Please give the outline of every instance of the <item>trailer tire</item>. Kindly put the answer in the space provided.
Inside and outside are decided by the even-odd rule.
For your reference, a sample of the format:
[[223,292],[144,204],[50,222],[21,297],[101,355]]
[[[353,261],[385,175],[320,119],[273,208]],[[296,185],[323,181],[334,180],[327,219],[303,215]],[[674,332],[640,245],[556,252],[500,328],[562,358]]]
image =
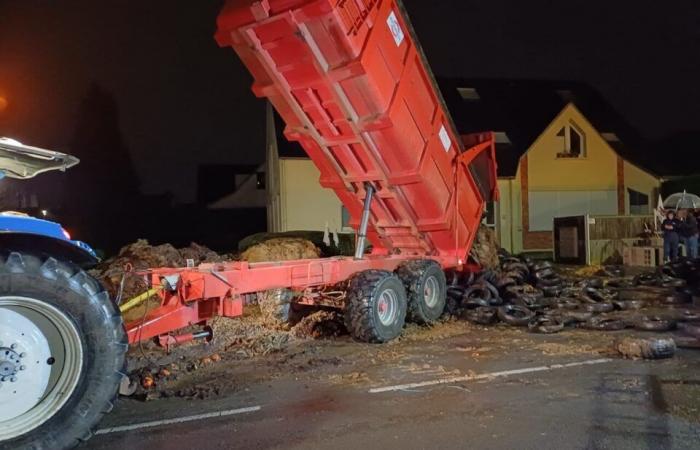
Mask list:
[[358,341],[370,343],[382,343],[392,340],[401,334],[405,321],[407,309],[407,298],[405,288],[399,277],[389,271],[375,270],[367,270],[356,275],[350,280],[347,295],[344,318],[346,327],[352,336]]
[[279,288],[257,293],[258,301],[258,306],[261,313],[267,322],[282,327],[287,326],[294,322],[297,318],[291,302],[293,297],[293,292],[289,289]]
[[446,299],[446,279],[444,271],[438,263],[432,260],[413,260],[403,264],[395,271],[404,284],[407,295],[407,321],[423,324],[431,324],[438,320],[442,315],[445,309]]
[[669,358],[674,356],[676,349],[675,339],[663,337],[643,338],[636,338],[628,337],[620,340],[615,343],[615,347],[624,357],[628,358],[659,359]]
[[[51,373],[44,397],[29,410],[6,419],[0,432],[0,449],[56,449],[71,448],[90,438],[93,429],[103,416],[111,410],[123,377],[127,339],[120,313],[99,282],[72,264],[62,263],[51,257],[45,258],[13,252],[0,255],[0,312],[5,311],[6,317],[20,319],[14,333],[23,332],[24,327],[31,327],[42,332],[44,344],[33,345],[18,338],[18,348],[25,347],[27,363],[46,354],[52,355],[44,363],[57,368],[48,369]],[[33,375],[39,380],[47,371],[40,368]],[[26,372],[16,372],[18,380]],[[64,395],[57,395],[56,389],[61,389]],[[39,382],[29,384],[28,390]]]

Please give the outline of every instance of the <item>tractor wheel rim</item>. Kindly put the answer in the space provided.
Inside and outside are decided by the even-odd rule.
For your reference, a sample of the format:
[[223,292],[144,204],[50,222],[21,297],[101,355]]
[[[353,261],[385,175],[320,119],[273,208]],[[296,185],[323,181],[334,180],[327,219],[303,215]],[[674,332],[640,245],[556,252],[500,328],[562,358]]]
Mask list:
[[424,300],[426,305],[431,308],[436,306],[438,302],[439,298],[439,286],[438,281],[435,276],[431,276],[426,279],[424,286]]
[[386,289],[381,294],[378,301],[378,316],[382,325],[388,326],[394,323],[398,314],[398,297],[396,292],[392,289]]
[[8,296],[0,298],[0,370],[4,371],[0,379],[0,442],[22,435],[37,428],[56,414],[65,404],[74,392],[79,381],[83,365],[83,347],[79,332],[72,320],[64,313],[52,305],[34,298]]

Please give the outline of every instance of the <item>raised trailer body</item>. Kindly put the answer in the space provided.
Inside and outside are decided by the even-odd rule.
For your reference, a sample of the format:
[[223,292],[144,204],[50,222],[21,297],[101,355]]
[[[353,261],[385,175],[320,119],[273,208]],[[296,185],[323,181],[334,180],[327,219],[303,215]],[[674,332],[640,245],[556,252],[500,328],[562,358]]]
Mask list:
[[[400,1],[396,0],[228,0],[218,19],[217,43],[233,48],[254,77],[253,91],[257,96],[267,98],[286,122],[285,136],[301,145],[321,172],[320,185],[334,190],[351,215],[351,224],[360,230],[359,251],[356,257],[250,264],[238,262],[179,269],[159,269],[148,272],[152,286],[165,285],[160,294],[163,304],[141,320],[127,325],[130,343],[159,336],[167,343],[166,333],[188,325],[203,324],[214,315],[239,316],[249,295],[272,289],[291,289],[300,303],[329,304],[343,301],[343,296],[328,295],[329,287],[348,282],[354,275],[372,270],[392,273],[411,260],[433,261],[443,268],[464,268],[482,216],[485,202],[498,199],[493,133],[459,136]],[[365,234],[373,246],[370,255],[363,254]]]

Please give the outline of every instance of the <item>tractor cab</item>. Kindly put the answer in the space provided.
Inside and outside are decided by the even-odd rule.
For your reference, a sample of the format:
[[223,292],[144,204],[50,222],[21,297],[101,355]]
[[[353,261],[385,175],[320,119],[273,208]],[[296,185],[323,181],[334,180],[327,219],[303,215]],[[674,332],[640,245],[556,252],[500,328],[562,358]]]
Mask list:
[[[0,248],[16,248],[60,255],[64,259],[83,267],[93,265],[98,261],[95,251],[88,245],[81,241],[73,240],[68,232],[58,223],[12,211],[2,211],[0,215]],[[0,136],[0,178],[29,179],[46,172],[57,170],[63,171],[78,164],[80,160],[72,155],[25,145],[16,140]]]

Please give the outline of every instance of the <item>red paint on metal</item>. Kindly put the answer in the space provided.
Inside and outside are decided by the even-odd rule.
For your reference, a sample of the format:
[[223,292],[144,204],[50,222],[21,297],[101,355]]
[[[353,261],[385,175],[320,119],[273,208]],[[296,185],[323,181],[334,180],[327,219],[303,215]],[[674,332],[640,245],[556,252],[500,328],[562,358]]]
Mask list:
[[408,256],[438,256],[456,261],[465,259],[481,218],[485,198],[477,188],[469,170],[458,170],[458,158],[465,150],[433,80],[400,2],[369,0],[229,0],[219,16],[217,38],[220,45],[233,47],[254,77],[253,92],[270,100],[287,124],[285,136],[301,144],[321,172],[320,184],[334,190],[350,213],[351,224],[358,225],[361,215],[365,183],[372,183],[377,193],[372,208],[369,237],[375,249]]
[[343,282],[359,272],[371,269],[393,271],[407,259],[432,258],[446,268],[478,270],[466,262],[484,210],[484,202],[498,199],[493,136],[491,132],[461,137],[457,133],[399,0],[228,0],[218,19],[217,40],[221,46],[232,46],[254,77],[253,93],[269,100],[286,122],[285,137],[300,143],[321,172],[320,185],[333,189],[352,216],[351,224],[359,224],[367,183],[375,188],[368,233],[374,252],[363,259],[333,258],[250,264],[243,262],[208,264],[186,269],[156,269],[149,272],[153,286],[161,284],[165,276],[179,275],[176,291],[164,289],[161,293],[162,305],[139,320],[126,325],[130,343],[157,337],[188,325],[202,324],[216,315],[234,317],[242,314],[245,296],[274,288],[289,288],[298,292],[305,303],[334,302],[323,295],[324,288]]

